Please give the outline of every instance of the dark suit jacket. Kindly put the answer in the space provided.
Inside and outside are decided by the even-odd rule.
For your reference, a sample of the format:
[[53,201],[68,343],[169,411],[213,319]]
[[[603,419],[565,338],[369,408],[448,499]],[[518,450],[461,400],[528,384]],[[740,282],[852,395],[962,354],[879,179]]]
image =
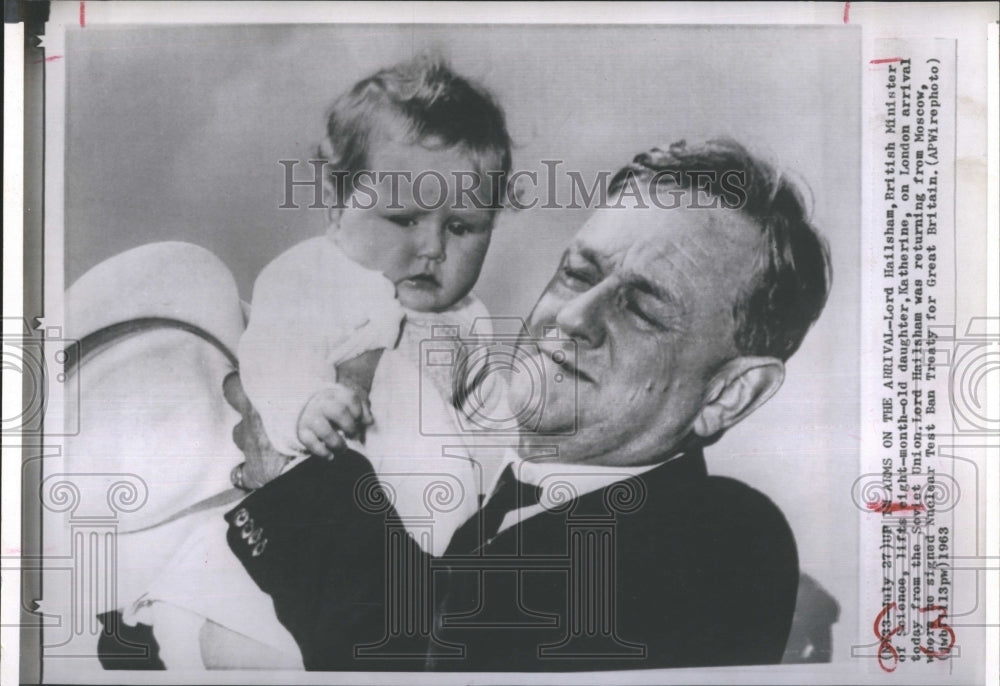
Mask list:
[[708,476],[699,450],[628,480],[568,501],[565,507],[534,516],[502,532],[473,554],[432,559],[393,520],[393,508],[378,500],[377,481],[366,458],[348,451],[329,463],[313,458],[251,495],[227,515],[230,546],[262,589],[273,596],[277,615],[299,643],[308,670],[419,669],[513,671],[580,670],[775,663],[782,657],[795,604],[799,570],[794,541],[783,515],[768,498],[736,480]]

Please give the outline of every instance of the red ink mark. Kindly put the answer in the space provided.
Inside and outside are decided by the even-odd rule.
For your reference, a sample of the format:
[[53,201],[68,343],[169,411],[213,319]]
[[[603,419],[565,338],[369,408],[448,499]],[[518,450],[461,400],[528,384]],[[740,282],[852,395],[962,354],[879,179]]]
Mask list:
[[898,512],[912,511],[917,512],[924,511],[925,506],[921,504],[916,504],[894,503],[890,501],[873,501],[866,504],[868,509],[874,512],[878,512],[884,514],[892,514]]
[[[899,659],[898,652],[890,641],[893,635],[901,631],[904,626],[898,625],[887,634],[882,633],[880,627],[883,620],[890,610],[894,609],[898,606],[893,602],[882,609],[875,619],[873,627],[874,635],[880,640],[877,658],[880,667],[887,672],[892,672],[896,669]],[[887,652],[892,658],[891,667],[886,665],[884,661],[884,656]]]
[[956,643],[956,636],[954,630],[942,621],[947,615],[946,607],[934,605],[921,608],[917,611],[922,612],[938,612],[940,613],[934,621],[928,623],[928,629],[943,629],[949,634],[950,642],[946,647],[938,651],[931,651],[921,645],[919,646],[920,650],[930,657],[937,658],[945,658]]
[[850,1],[844,3],[843,16],[843,23],[845,24],[849,23]]
[[85,27],[86,23],[85,0],[81,0],[79,7],[79,23],[81,28]]
[[899,62],[903,61],[901,57],[895,57],[891,58],[886,58],[870,60],[870,64],[882,64]]
[[36,64],[40,64],[44,62],[50,62],[62,59],[62,55],[56,55],[39,60],[35,60],[31,63]]

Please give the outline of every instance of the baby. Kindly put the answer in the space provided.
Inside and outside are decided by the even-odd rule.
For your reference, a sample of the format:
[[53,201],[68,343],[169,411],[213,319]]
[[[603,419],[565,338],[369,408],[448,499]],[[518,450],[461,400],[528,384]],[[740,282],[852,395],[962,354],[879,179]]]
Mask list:
[[[455,473],[455,459],[442,463],[441,438],[419,445],[430,423],[443,430],[430,433],[460,435],[459,427],[446,427],[455,399],[452,368],[420,365],[420,343],[441,331],[450,331],[455,343],[468,338],[474,322],[488,323],[486,307],[469,293],[479,277],[510,168],[510,141],[502,111],[487,93],[433,59],[422,58],[380,72],[359,82],[330,108],[322,154],[330,171],[324,178],[329,213],[326,234],[297,244],[264,268],[255,284],[249,325],[238,346],[242,383],[277,451],[292,456],[330,456],[348,440],[372,461],[404,517],[412,496],[414,516],[424,507],[428,479],[418,488],[412,473]],[[436,526],[429,548],[440,553],[454,529],[476,508],[469,472],[459,484],[465,503],[434,515]],[[383,400],[372,405],[367,388]],[[433,387],[441,402],[420,387]],[[459,411],[476,412],[485,408],[459,407]],[[501,397],[487,398],[486,403],[502,403]],[[482,392],[459,397],[481,399]]]
[[[320,151],[327,162],[324,189],[329,210],[326,234],[295,245],[264,268],[255,283],[250,319],[238,349],[241,381],[274,447],[290,457],[289,469],[310,455],[330,458],[346,444],[367,456],[411,535],[428,552],[441,555],[455,530],[478,508],[478,498],[502,457],[502,447],[477,451],[457,422],[455,411],[493,416],[503,412],[502,386],[469,391],[450,365],[421,365],[422,343],[432,338],[436,351],[459,343],[488,321],[486,308],[470,293],[479,276],[511,166],[510,141],[502,111],[491,96],[438,61],[422,58],[380,71],[363,80],[335,102],[328,115],[326,139]],[[227,548],[222,516],[201,527],[137,606],[131,620],[153,624],[166,666],[189,666],[199,661],[197,639],[206,618],[288,655],[296,646],[274,617],[270,599],[254,585]],[[262,555],[267,541],[256,536],[254,552]]]
[[[336,102],[329,114],[323,154],[333,172],[325,177],[330,216],[326,235],[297,244],[264,268],[254,287],[251,319],[239,347],[241,378],[275,448],[288,455],[327,455],[344,445],[343,437],[360,438],[373,420],[365,391],[352,381],[350,360],[369,352],[396,348],[402,333],[428,322],[457,325],[467,334],[470,322],[487,314],[481,303],[470,294],[488,249],[503,182],[510,169],[510,142],[501,110],[486,93],[437,62],[420,60],[380,72],[362,81]],[[451,382],[440,389],[450,401]],[[371,358],[360,358],[357,365],[364,369]]]

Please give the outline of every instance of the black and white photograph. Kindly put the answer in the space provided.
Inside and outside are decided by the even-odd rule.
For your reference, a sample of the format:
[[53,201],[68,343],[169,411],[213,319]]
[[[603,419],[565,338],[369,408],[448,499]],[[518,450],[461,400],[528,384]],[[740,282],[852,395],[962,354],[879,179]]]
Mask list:
[[[371,10],[373,19],[299,20],[268,3],[244,3],[220,20],[198,11],[174,16],[121,2],[127,18],[83,2],[54,3],[39,57],[44,68],[44,231],[24,238],[25,280],[37,276],[39,315],[24,324],[47,368],[33,440],[21,443],[22,526],[39,532],[21,542],[21,680],[42,683],[295,683],[690,682],[881,683],[894,672],[921,683],[981,683],[989,562],[978,457],[960,458],[948,388],[982,317],[961,325],[956,218],[962,173],[954,41],[887,43],[850,20],[851,3],[826,3],[836,22],[769,21],[763,4],[753,18],[666,22],[481,20],[464,3],[458,20],[416,20],[398,7]],[[995,382],[995,340],[973,366]]]

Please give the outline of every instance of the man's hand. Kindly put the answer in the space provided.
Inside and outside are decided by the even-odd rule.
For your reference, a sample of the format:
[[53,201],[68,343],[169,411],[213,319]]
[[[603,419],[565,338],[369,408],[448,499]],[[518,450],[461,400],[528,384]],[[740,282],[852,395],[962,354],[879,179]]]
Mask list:
[[339,383],[314,395],[306,404],[298,420],[297,433],[299,439],[311,454],[331,458],[335,451],[345,446],[344,436],[363,440],[365,427],[374,423],[367,395],[362,389]]
[[276,451],[267,437],[260,417],[253,407],[242,386],[238,372],[233,372],[224,379],[223,388],[225,400],[241,415],[242,419],[233,429],[233,440],[245,457],[245,463],[243,467],[243,485],[251,489],[259,488],[278,476],[285,465],[292,458]]

